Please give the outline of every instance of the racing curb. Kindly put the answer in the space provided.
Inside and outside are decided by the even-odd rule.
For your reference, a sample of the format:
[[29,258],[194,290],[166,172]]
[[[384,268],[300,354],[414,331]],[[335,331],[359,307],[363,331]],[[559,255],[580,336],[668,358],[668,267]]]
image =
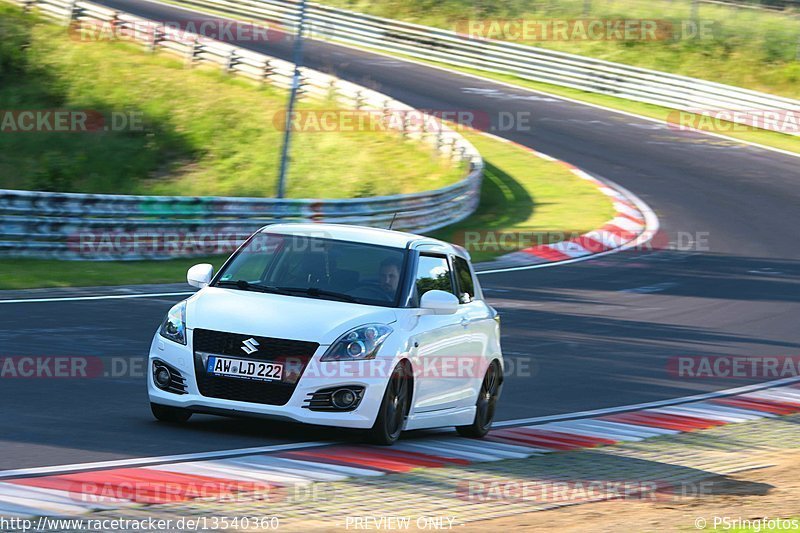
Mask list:
[[410,474],[421,469],[435,469],[577,451],[697,431],[733,424],[800,413],[800,379],[788,378],[688,399],[684,403],[644,408],[633,411],[595,414],[574,419],[533,423],[526,421],[492,430],[482,441],[439,433],[403,439],[391,447],[369,446],[340,443],[308,443],[282,446],[270,451],[261,450],[225,455],[221,452],[202,459],[190,460],[175,458],[142,466],[130,464],[113,468],[82,468],[78,465],[37,475],[30,471],[4,471],[0,483],[0,516],[30,517],[43,516],[78,516],[97,511],[155,509],[215,501],[223,502],[240,494],[262,494],[261,502],[280,501],[283,489],[320,483]]
[[638,247],[653,246],[650,242],[657,234],[660,226],[657,216],[647,204],[625,188],[606,179],[594,176],[573,165],[504,138],[483,132],[482,134],[504,143],[509,144],[529,152],[537,157],[563,166],[580,179],[587,181],[593,185],[612,202],[615,212],[615,216],[600,227],[579,236],[554,243],[538,245],[503,255],[490,261],[474,264],[476,271],[480,273],[488,273],[518,268],[534,268],[579,261]]

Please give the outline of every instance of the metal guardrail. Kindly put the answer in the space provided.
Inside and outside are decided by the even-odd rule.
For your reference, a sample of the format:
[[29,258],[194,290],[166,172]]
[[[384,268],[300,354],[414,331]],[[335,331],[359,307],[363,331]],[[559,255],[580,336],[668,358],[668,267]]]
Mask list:
[[[478,205],[484,163],[477,150],[462,136],[437,119],[380,93],[311,69],[302,69],[301,94],[329,98],[349,109],[380,113],[414,113],[427,125],[434,124],[432,129],[410,128],[406,120],[390,121],[387,126],[396,128],[409,138],[428,143],[443,156],[467,165],[467,177],[460,182],[434,191],[378,197],[347,199],[298,199],[142,196],[38,192],[0,189],[0,255],[102,260],[156,258],[228,252],[258,227],[277,221],[312,221],[387,227],[424,233],[462,220],[474,212]],[[184,31],[176,38],[157,24],[86,1],[62,0],[14,0],[28,9],[35,8],[45,15],[65,22],[94,24],[99,21],[109,23],[120,33],[143,41],[147,47],[183,55],[188,63],[210,63],[220,65],[225,71],[281,87],[290,87],[294,67],[291,63],[203,37],[188,38]]]
[[[515,76],[524,79],[608,95],[685,111],[734,111],[739,114],[731,120],[746,124],[756,123],[766,129],[775,129],[760,116],[765,111],[800,113],[800,101],[718,83],[504,41],[475,39],[452,31],[368,15],[310,2],[307,8],[309,37],[379,50],[437,62]],[[276,22],[292,32],[297,22],[297,0],[169,0],[173,3],[263,22]]]

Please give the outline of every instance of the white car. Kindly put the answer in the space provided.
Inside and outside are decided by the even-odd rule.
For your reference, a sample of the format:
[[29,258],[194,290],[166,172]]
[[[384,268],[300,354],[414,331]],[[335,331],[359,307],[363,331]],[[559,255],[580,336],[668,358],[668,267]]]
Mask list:
[[483,437],[491,426],[504,377],[498,314],[485,301],[466,250],[434,239],[401,232],[353,226],[325,224],[275,224],[257,231],[231,256],[215,276],[211,264],[196,265],[188,271],[187,281],[202,290],[171,308],[152,341],[149,356],[148,389],[153,415],[161,421],[184,422],[194,413],[255,416],[320,425],[368,430],[371,442],[391,445],[403,430],[453,426],[464,436]]

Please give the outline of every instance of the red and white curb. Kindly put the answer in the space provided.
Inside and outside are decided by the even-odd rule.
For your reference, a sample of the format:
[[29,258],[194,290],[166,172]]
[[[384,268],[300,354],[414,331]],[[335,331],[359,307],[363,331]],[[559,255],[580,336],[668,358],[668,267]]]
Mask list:
[[597,178],[570,164],[522,145],[491,134],[484,134],[494,139],[517,147],[527,151],[542,159],[564,166],[577,177],[591,183],[603,194],[609,198],[615,210],[615,216],[602,226],[577,237],[555,243],[538,245],[504,255],[491,261],[477,264],[476,269],[481,273],[500,272],[515,268],[524,268],[548,266],[560,263],[573,262],[645,245],[657,234],[659,227],[658,218],[649,206],[630,191],[608,180]]
[[[181,460],[149,466],[125,466],[99,470],[79,465],[61,468],[64,473],[10,478],[14,471],[0,472],[0,515],[22,517],[79,515],[93,511],[156,504],[174,504],[200,500],[234,498],[240,494],[278,491],[283,488],[323,481],[339,481],[351,478],[405,473],[420,468],[435,468],[509,459],[520,459],[542,454],[579,450],[687,432],[800,412],[800,383],[784,384],[743,387],[744,392],[725,396],[726,391],[711,394],[705,399],[634,410],[610,409],[597,415],[573,419],[566,415],[555,421],[495,429],[483,440],[462,438],[443,433],[430,437],[403,440],[391,447],[315,443],[275,446],[276,451],[189,461]],[[214,452],[205,456],[221,455],[226,452]],[[511,426],[514,421],[501,424]]]

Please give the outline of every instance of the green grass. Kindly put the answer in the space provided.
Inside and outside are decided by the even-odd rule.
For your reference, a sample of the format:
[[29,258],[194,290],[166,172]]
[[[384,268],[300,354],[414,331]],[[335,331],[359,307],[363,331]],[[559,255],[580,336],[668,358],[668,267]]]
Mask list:
[[[143,118],[144,131],[77,133],[0,133],[0,188],[103,193],[189,195],[274,196],[282,134],[274,119],[285,107],[286,92],[268,87],[261,90],[250,82],[230,78],[215,68],[187,69],[181,60],[164,54],[153,56],[134,43],[82,42],[70,38],[64,28],[25,16],[15,7],[0,4],[0,110],[42,110],[55,109],[94,110],[106,116],[113,112],[139,113]],[[458,181],[465,172],[440,159],[429,146],[409,141],[392,132],[352,132],[294,134],[287,190],[288,197],[344,198],[403,193],[433,189]],[[328,110],[335,107],[331,102],[302,102],[300,109]]]
[[[574,232],[583,233],[599,226],[612,217],[614,212],[609,199],[587,182],[577,177],[561,165],[538,158],[525,149],[478,134],[465,134],[486,158],[486,171],[482,189],[481,203],[475,214],[464,221],[436,232],[432,236],[442,239],[459,242],[467,231],[474,231],[484,235],[488,232],[520,233],[526,236],[518,242],[523,245],[536,235],[542,235],[545,240],[557,235]],[[219,268],[226,259],[222,256],[160,261],[81,262],[25,259],[0,259],[0,289],[71,286],[92,286],[149,283],[174,283],[184,281],[187,268],[195,263],[208,262]],[[474,261],[484,261],[516,249],[481,245],[470,250]]]

